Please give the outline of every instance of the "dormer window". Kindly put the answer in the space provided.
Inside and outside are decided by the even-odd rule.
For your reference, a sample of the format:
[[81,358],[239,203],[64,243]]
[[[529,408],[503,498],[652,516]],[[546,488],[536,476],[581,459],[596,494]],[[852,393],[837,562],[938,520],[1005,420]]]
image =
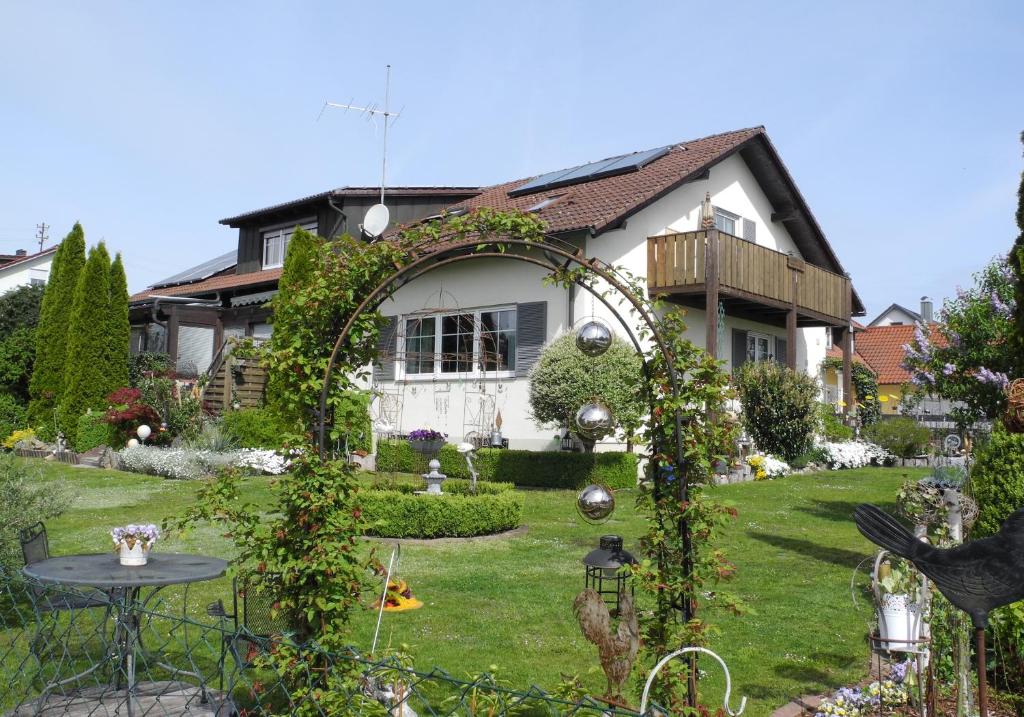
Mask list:
[[318,229],[317,220],[307,220],[287,224],[276,227],[261,230],[263,254],[262,266],[263,270],[282,267],[286,253],[288,243],[297,226],[315,234]]

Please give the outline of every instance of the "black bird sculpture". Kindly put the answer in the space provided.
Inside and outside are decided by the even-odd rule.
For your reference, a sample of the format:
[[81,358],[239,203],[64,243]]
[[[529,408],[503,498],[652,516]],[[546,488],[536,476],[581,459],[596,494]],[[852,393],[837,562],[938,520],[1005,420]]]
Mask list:
[[855,521],[861,533],[874,543],[894,554],[911,561],[921,573],[928,577],[951,603],[969,615],[976,630],[984,630],[987,626],[989,613],[997,607],[1024,599],[1024,507],[1009,516],[995,535],[947,549],[937,548],[915,537],[894,518],[874,505],[862,504],[855,509]]

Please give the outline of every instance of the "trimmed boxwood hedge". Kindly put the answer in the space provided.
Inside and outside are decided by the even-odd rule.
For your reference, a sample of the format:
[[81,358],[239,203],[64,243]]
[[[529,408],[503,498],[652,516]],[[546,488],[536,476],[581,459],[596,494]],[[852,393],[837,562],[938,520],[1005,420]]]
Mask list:
[[501,532],[519,527],[522,517],[522,502],[509,485],[478,482],[476,495],[468,494],[469,482],[452,478],[442,484],[443,495],[416,495],[413,491],[424,488],[408,482],[397,482],[388,490],[370,489],[360,494],[363,513],[369,525],[367,534],[381,537],[404,538],[470,537]]
[[82,414],[77,421],[77,431],[73,445],[74,450],[79,453],[88,451],[101,445],[113,446],[115,437],[113,427],[104,421],[104,414],[100,412]]
[[[590,483],[601,483],[611,488],[631,488],[636,486],[638,458],[636,454],[619,452],[581,453],[558,451],[530,451],[482,448],[478,450],[475,464],[481,480],[512,483],[519,486],[567,489],[579,489]],[[416,452],[403,440],[378,441],[376,459],[376,471],[383,472],[426,473],[429,459]],[[441,472],[452,478],[469,478],[465,457],[452,444],[444,444],[438,456]]]

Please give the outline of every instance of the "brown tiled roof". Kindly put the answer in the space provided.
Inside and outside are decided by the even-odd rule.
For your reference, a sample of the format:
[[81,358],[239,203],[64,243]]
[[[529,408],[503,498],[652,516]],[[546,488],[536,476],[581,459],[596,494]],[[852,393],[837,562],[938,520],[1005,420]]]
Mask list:
[[[891,325],[870,327],[856,333],[856,351],[875,372],[878,382],[882,384],[901,384],[910,382],[911,374],[902,366],[905,356],[903,346],[911,343],[914,339],[915,325]],[[932,324],[930,334],[931,341],[939,345],[944,345],[944,340],[937,330],[937,324]]]
[[161,287],[156,289],[149,288],[130,297],[130,302],[138,302],[154,296],[193,296],[197,297],[223,290],[240,288],[277,282],[282,273],[282,267],[267,270],[242,274],[231,273],[218,275],[199,282],[174,286]]
[[765,133],[763,126],[733,131],[673,145],[667,154],[636,171],[607,177],[565,187],[510,197],[508,193],[525,184],[533,178],[520,179],[484,189],[481,194],[460,204],[466,208],[487,207],[500,210],[527,210],[550,196],[561,195],[558,201],[538,211],[537,215],[547,223],[549,231],[554,233],[590,228],[598,233],[614,227],[620,222],[737,149],[746,141]]

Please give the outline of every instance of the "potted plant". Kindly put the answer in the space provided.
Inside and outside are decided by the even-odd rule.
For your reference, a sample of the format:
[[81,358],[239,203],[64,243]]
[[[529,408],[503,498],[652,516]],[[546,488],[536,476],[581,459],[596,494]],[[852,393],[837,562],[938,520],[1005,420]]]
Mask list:
[[922,612],[917,600],[917,574],[907,561],[901,559],[894,561],[886,560],[878,565],[876,572],[876,585],[878,628],[881,641],[881,648],[891,652],[898,651],[908,652],[918,650],[919,644],[907,641],[920,639],[922,632]]
[[157,526],[152,524],[138,525],[133,524],[122,527],[115,528],[110,532],[115,546],[119,553],[120,564],[128,566],[141,566],[147,564],[148,554],[153,544],[158,539],[160,534]]
[[434,455],[438,453],[445,442],[446,434],[430,429],[425,428],[414,430],[408,434],[407,439],[413,450],[425,455]]

